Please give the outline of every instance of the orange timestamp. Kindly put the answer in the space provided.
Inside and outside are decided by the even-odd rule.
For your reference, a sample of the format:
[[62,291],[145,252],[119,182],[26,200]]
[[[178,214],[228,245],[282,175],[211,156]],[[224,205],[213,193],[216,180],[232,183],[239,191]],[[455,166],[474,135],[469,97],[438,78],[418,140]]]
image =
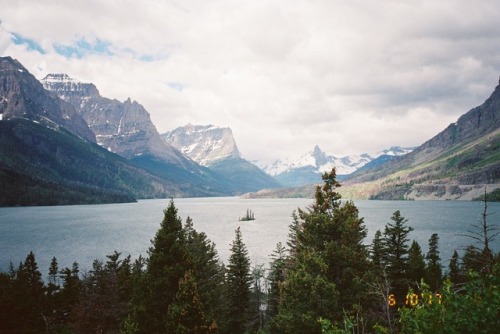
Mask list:
[[[429,294],[431,293],[423,294],[423,293],[419,295],[414,293],[407,293],[405,301],[405,305],[410,306],[416,306],[420,303],[421,304],[427,303],[428,304],[432,304],[436,302],[441,305],[442,302],[442,295],[437,293],[435,294]],[[389,306],[396,306],[397,302],[396,298],[394,294],[389,294],[387,301]]]

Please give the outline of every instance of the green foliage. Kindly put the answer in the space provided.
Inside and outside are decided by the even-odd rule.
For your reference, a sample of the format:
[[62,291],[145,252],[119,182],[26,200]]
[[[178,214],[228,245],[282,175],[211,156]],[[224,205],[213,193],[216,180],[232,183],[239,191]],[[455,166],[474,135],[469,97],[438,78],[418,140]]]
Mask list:
[[204,308],[198,290],[197,285],[193,276],[190,271],[187,271],[184,276],[179,282],[179,288],[177,292],[173,303],[169,305],[167,317],[167,333],[173,333],[186,334],[190,333],[195,334],[206,334],[213,333],[216,329],[215,322],[209,320],[204,313]]
[[442,269],[440,261],[438,245],[439,238],[437,234],[433,234],[429,240],[429,249],[426,255],[427,265],[426,263],[425,281],[429,284],[432,291],[437,291],[441,284],[442,274]]
[[483,201],[486,199],[490,202],[496,202],[500,201],[500,188],[498,188],[494,190],[486,194],[486,195],[484,194],[478,197],[473,199],[473,200],[478,201]]
[[[496,265],[493,273],[486,276],[471,272],[468,284],[457,289],[450,281],[446,281],[442,293],[442,302],[433,301],[420,303],[415,307],[409,307],[400,309],[402,333],[479,333],[496,333],[500,325],[500,266]],[[423,295],[433,295],[428,286],[424,286]]]
[[368,307],[366,296],[367,287],[363,282],[363,277],[369,273],[368,253],[366,248],[362,243],[366,235],[363,219],[358,217],[358,210],[352,202],[341,203],[340,196],[336,190],[340,185],[336,180],[336,174],[334,169],[329,173],[324,173],[323,178],[324,184],[316,188],[315,201],[307,211],[299,210],[298,215],[294,213],[289,236],[290,258],[285,262],[287,266],[284,277],[279,281],[280,301],[277,307],[278,312],[268,324],[269,331],[279,333],[321,333],[321,327],[318,321],[320,317],[335,322],[342,322],[344,311],[349,316],[355,313],[358,308]]
[[238,227],[235,232],[235,238],[231,245],[231,252],[228,263],[226,276],[227,276],[226,290],[227,301],[228,306],[227,315],[228,322],[227,327],[227,333],[243,333],[247,327],[251,293],[250,288],[252,281],[252,277],[250,274],[250,262],[245,244],[243,242],[240,228]]
[[387,272],[390,281],[394,289],[394,292],[400,300],[406,293],[407,288],[406,283],[408,276],[408,241],[409,243],[408,235],[414,229],[406,225],[407,221],[401,214],[399,210],[396,210],[391,218],[392,222],[386,225],[383,235],[383,263]]
[[415,290],[417,288],[417,284],[422,280],[426,273],[426,269],[423,255],[421,249],[420,245],[414,240],[409,250],[408,261],[408,270],[407,277],[410,283]]

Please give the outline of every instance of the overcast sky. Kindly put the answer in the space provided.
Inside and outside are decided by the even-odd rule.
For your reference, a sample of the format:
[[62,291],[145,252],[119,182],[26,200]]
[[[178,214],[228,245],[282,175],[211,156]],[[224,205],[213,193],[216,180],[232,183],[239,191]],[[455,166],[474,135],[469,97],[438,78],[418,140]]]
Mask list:
[[498,83],[500,72],[500,0],[464,0],[398,1],[274,0],[194,0],[48,1],[0,0],[0,55],[16,58],[39,80],[51,72],[62,72],[82,81],[95,83],[102,95],[123,101],[129,97],[145,106],[160,133],[188,124],[212,124],[231,128],[241,153],[249,160],[268,160],[291,157],[309,152],[317,143],[323,151],[336,156],[375,152],[391,146],[417,146],[431,138],[470,109],[484,102]]

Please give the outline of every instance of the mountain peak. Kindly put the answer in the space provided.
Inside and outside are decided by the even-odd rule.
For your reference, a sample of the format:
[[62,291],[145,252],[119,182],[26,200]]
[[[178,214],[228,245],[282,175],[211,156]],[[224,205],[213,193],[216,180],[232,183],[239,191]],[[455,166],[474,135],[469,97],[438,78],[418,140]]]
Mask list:
[[189,124],[185,126],[177,128],[162,135],[163,140],[167,143],[178,149],[195,161],[202,165],[209,166],[214,162],[221,159],[231,157],[241,157],[240,153],[237,147],[233,136],[232,131],[229,127],[219,127],[211,124],[207,125],[195,125]]
[[63,73],[48,73],[42,80],[42,81],[47,82],[79,82],[68,75]]
[[84,83],[63,73],[50,73],[44,77],[41,81],[44,88],[50,91],[54,92],[62,99],[74,105],[73,100],[77,100],[84,98],[88,99],[94,97],[100,97],[100,94],[95,85],[91,83]]
[[38,80],[16,60],[10,57],[0,57],[0,78],[3,85],[0,85],[0,112],[2,119],[25,118],[37,121],[45,121],[49,120],[57,125],[61,125],[70,131],[90,141],[95,142],[95,137],[85,121],[78,113],[73,106],[47,92]]

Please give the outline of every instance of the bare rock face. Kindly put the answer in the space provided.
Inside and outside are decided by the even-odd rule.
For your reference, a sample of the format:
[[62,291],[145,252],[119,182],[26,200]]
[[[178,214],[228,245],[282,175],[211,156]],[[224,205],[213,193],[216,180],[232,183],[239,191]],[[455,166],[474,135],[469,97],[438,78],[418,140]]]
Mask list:
[[72,105],[62,100],[46,91],[38,80],[25,69],[18,61],[8,57],[0,57],[0,119],[24,118],[41,122],[51,122],[64,127],[75,134],[90,141],[95,142],[95,136],[85,121]]
[[96,87],[90,83],[83,83],[71,78],[65,74],[49,74],[42,81],[44,87],[57,95],[64,100],[75,106],[95,134],[98,144],[113,152],[128,158],[133,158],[145,154],[149,154],[166,162],[186,167],[192,163],[182,155],[179,151],[163,142],[146,109],[138,103],[129,99],[123,102],[102,97]]
[[219,127],[211,125],[193,125],[189,124],[183,127],[180,127],[161,135],[164,141],[176,148],[195,161],[204,166],[209,166],[216,162],[226,158],[241,157],[232,133],[231,129],[227,127]]

